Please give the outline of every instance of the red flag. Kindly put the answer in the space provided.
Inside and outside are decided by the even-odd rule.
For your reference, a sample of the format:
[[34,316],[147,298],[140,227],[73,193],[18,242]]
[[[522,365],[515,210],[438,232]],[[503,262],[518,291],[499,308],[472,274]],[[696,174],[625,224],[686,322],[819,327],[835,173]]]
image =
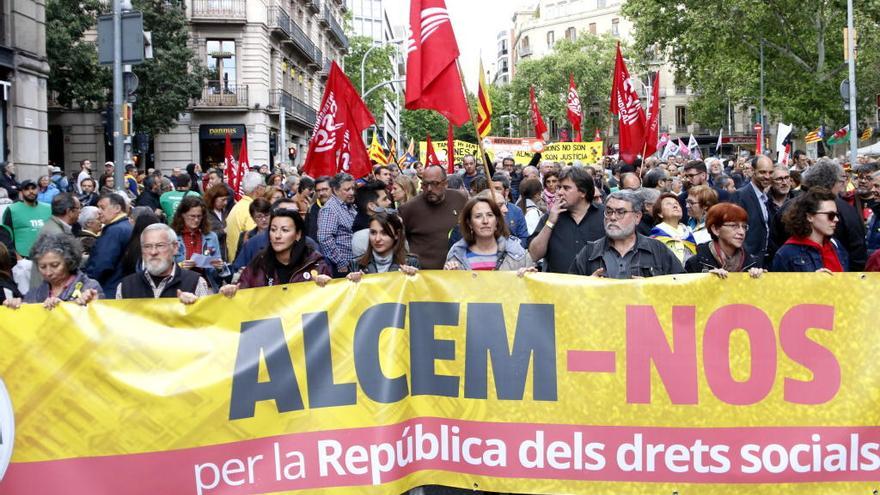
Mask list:
[[611,114],[619,116],[619,157],[627,163],[632,163],[643,149],[645,134],[645,115],[638,96],[630,82],[630,77],[625,65],[618,41],[615,69],[611,97]]
[[763,154],[763,143],[764,139],[763,132],[763,127],[760,123],[754,124],[754,129],[756,133],[756,149],[755,154],[759,155]]
[[594,142],[598,142],[602,141],[602,138],[600,130],[597,128],[596,128],[594,136]]
[[433,109],[443,115],[456,126],[461,126],[471,118],[456,61],[459,56],[459,52],[448,11],[444,0],[411,0],[410,13],[410,37],[407,44],[406,109]]
[[375,120],[347,77],[335,62],[333,62],[317,116],[303,171],[313,177],[325,175],[333,175],[339,172],[349,173],[356,178],[364,177],[371,172],[371,163],[361,136],[364,129],[373,124]]
[[243,194],[242,187],[243,180],[245,175],[250,169],[247,148],[247,135],[243,136],[238,162],[236,184],[233,190],[236,201],[240,200]]
[[650,108],[647,120],[647,124],[645,138],[645,145],[643,158],[653,155],[657,151],[658,147],[659,115],[659,70],[655,75],[653,84]]
[[567,108],[567,116],[570,123],[575,134],[574,139],[575,142],[581,142],[582,140],[581,128],[582,118],[582,110],[581,105],[572,73],[570,75],[570,85],[568,95]]
[[430,135],[428,133],[426,143],[426,167],[434,165],[441,165],[441,164],[436,154],[432,144]]
[[238,177],[237,165],[233,156],[233,149],[231,141],[231,136],[228,131],[225,136],[224,163],[225,175],[228,185],[235,191],[237,190],[236,181]]
[[451,122],[448,123],[447,144],[447,173],[451,174],[455,172],[454,167],[455,156],[454,151],[455,151],[454,140],[453,126]]
[[542,117],[538,106],[534,86],[530,86],[530,114],[535,130],[535,137],[545,142],[547,141],[549,137],[547,127]]

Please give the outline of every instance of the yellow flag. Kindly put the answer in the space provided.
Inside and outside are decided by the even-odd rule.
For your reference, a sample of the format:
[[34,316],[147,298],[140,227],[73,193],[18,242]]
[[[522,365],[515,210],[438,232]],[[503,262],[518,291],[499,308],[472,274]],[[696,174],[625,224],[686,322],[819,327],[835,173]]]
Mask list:
[[369,150],[369,156],[370,160],[375,162],[379,164],[386,165],[388,162],[388,158],[385,153],[381,145],[379,144],[376,132],[374,130],[373,136]]
[[484,72],[482,61],[480,61],[479,88],[477,98],[477,129],[480,139],[488,136],[491,132],[491,127],[492,107]]

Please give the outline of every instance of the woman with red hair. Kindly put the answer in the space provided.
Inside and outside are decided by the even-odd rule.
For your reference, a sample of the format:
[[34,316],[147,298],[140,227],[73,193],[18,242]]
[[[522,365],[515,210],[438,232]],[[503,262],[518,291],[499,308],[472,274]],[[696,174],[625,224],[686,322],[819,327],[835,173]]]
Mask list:
[[689,273],[703,273],[707,272],[715,274],[722,278],[726,278],[730,272],[748,272],[753,279],[759,277],[764,271],[759,257],[745,251],[743,245],[748,229],[748,213],[741,207],[732,203],[722,203],[714,205],[707,211],[705,225],[712,239],[708,242],[698,245],[696,254],[688,259],[685,264],[685,270]]

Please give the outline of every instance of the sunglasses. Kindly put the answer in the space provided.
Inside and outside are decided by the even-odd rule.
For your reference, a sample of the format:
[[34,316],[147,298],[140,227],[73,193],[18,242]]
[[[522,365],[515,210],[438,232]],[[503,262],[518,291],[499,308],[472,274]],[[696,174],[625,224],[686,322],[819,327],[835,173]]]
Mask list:
[[826,216],[830,222],[833,222],[839,218],[839,214],[838,212],[830,211],[818,211],[813,214],[816,215],[822,214]]

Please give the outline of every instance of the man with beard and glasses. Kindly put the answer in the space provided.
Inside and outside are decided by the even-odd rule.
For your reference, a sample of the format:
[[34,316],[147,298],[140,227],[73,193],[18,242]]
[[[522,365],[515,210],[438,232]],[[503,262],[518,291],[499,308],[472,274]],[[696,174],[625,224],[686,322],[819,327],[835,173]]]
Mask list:
[[200,297],[210,295],[207,283],[198,273],[178,267],[173,258],[178,251],[178,238],[173,229],[165,224],[151,224],[144,229],[140,237],[142,258],[145,269],[143,273],[134,273],[123,278],[116,291],[116,299],[153,298],[178,298],[182,304],[192,304]]
[[683,267],[670,249],[660,242],[637,233],[636,228],[641,220],[643,207],[641,197],[638,193],[627,190],[620,190],[609,195],[605,203],[604,218],[605,237],[587,244],[577,255],[569,270],[571,274],[588,275],[618,279],[640,278],[682,273]]
[[449,246],[449,235],[458,222],[458,217],[468,199],[464,193],[447,188],[448,184],[445,168],[438,166],[430,166],[424,170],[421,186],[422,193],[404,204],[399,211],[405,227],[407,240],[409,244],[411,253],[418,256],[422,269],[442,269],[445,262]]

